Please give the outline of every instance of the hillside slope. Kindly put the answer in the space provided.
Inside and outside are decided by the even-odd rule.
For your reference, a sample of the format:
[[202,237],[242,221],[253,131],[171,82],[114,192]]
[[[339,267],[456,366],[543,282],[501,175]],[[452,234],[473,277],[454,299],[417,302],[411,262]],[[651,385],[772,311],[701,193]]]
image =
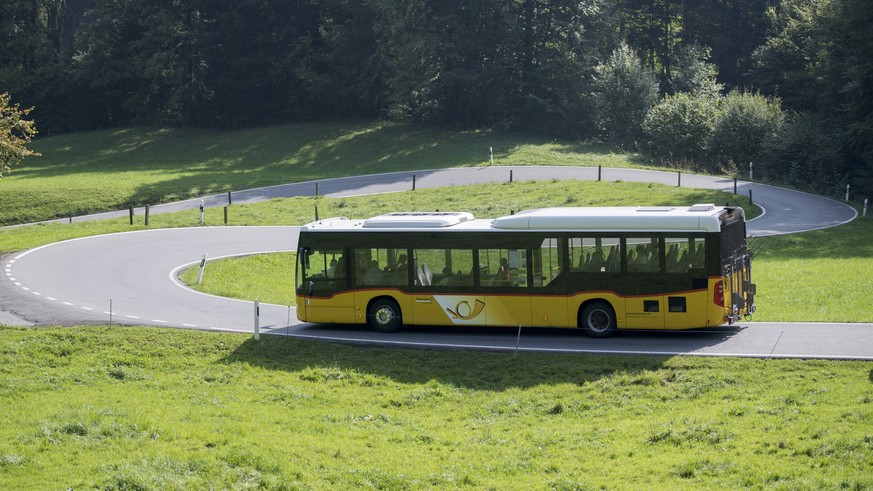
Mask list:
[[344,122],[276,126],[227,131],[174,128],[130,128],[63,135],[36,140],[32,146],[42,157],[28,159],[9,176],[0,181],[0,226],[124,208],[130,205],[155,204],[203,195],[297,181],[405,170],[488,165],[493,151],[495,164],[600,165],[618,167],[632,165],[634,156],[614,153],[595,145],[553,141],[521,134],[489,131],[462,131],[375,122]]

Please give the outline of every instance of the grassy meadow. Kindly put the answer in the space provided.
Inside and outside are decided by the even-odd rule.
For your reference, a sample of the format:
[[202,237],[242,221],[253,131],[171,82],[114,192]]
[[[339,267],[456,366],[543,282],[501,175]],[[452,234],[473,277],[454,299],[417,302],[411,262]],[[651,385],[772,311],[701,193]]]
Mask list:
[[868,489],[873,487],[873,362],[578,356],[368,348],[272,337],[256,342],[246,335],[150,328],[84,327],[31,329],[0,328],[0,400],[5,412],[0,424],[0,489],[559,489],[656,488],[663,489]]
[[634,164],[634,155],[612,153],[597,144],[563,142],[500,131],[454,131],[423,126],[365,122],[287,125],[227,131],[174,128],[130,128],[63,135],[37,139],[28,147],[44,155],[27,159],[0,182],[0,226],[126,208],[130,205],[155,204],[221,192],[316,179],[407,170],[486,165],[493,147],[495,165],[602,165],[612,167],[624,167]]
[[[246,335],[185,330],[99,326],[23,328],[0,328],[0,489],[553,489],[872,489],[873,480],[873,362],[568,355],[371,348],[265,336],[257,343]],[[633,165],[633,156],[611,155],[593,146],[571,145],[494,132],[451,132],[399,125],[353,123],[275,127],[227,132],[148,129],[114,130],[41,139],[33,147],[47,156],[28,160],[0,183],[0,225],[289,181],[406,169],[485,164],[491,145],[500,164]],[[570,181],[430,189],[356,198],[301,197],[230,207],[230,225],[298,225],[313,220],[316,205],[321,216],[365,217],[391,210],[464,210],[488,218],[531,207],[646,204],[655,205],[730,201],[758,214],[742,196],[652,184]],[[834,229],[763,239],[754,264],[759,308],[756,320],[873,321],[873,224],[867,218]],[[293,303],[293,253],[210,261],[202,284],[204,291],[286,305]],[[0,255],[75,237],[145,229],[140,216],[134,227],[125,219],[0,229]],[[152,216],[150,228],[199,226],[197,211]],[[206,225],[221,225],[222,209],[206,209]],[[197,272],[189,269],[182,277],[192,283]]]

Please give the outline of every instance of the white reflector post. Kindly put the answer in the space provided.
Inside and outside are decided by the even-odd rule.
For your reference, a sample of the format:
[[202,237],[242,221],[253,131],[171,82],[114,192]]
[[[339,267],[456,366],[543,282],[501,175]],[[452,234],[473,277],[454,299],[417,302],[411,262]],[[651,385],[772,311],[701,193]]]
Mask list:
[[208,254],[204,253],[200,262],[198,275],[196,283],[198,286],[201,283],[204,271],[207,255]]
[[259,330],[260,332],[259,323],[259,301],[257,298],[254,302],[254,338],[256,341],[259,340]]

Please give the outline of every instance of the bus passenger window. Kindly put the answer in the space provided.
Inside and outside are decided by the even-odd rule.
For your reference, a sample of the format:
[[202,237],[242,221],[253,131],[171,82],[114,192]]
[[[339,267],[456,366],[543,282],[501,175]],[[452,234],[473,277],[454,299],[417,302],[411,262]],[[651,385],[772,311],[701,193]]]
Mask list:
[[627,263],[629,272],[643,272],[656,273],[660,271],[660,246],[657,239],[650,238],[627,238]]
[[705,263],[705,242],[703,238],[689,238],[667,238],[665,242],[666,250],[666,269],[668,273],[687,273],[694,270],[704,269]]
[[691,269],[704,269],[706,264],[705,259],[705,239],[699,239],[696,240],[692,238],[689,243],[689,255],[691,258]]
[[480,283],[483,286],[516,287],[524,287],[528,286],[527,277],[527,250],[521,249],[479,249]]
[[570,242],[570,249],[571,271],[582,272],[608,272],[615,273],[620,272],[621,265],[620,256],[620,240],[616,238],[572,238]]
[[414,258],[413,273],[416,285],[424,286],[453,287],[466,286],[473,287],[473,249],[414,249]]
[[548,286],[561,272],[560,256],[559,249],[559,239],[553,238],[548,238],[543,240],[540,248],[533,250],[533,286],[538,287]]
[[408,282],[408,272],[407,255],[405,249],[358,249],[354,251],[355,284],[359,287],[386,286],[405,286]]

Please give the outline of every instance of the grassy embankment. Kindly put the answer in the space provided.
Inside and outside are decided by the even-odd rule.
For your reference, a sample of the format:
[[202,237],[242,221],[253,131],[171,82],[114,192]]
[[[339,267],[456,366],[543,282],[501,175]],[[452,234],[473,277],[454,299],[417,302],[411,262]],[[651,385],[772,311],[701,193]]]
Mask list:
[[407,170],[483,165],[489,162],[489,147],[493,147],[495,163],[503,165],[580,165],[618,167],[633,165],[633,156],[616,154],[596,145],[554,141],[517,134],[493,131],[454,131],[420,126],[360,122],[288,125],[228,131],[180,129],[137,128],[80,133],[39,139],[30,146],[44,156],[26,160],[0,181],[0,226],[103,211],[123,209],[130,205],[154,204],[210,194],[306,180]]
[[[74,329],[0,329],[0,407],[0,489],[97,488],[111,489],[268,488],[490,488],[581,489],[605,487],[714,488],[873,488],[873,435],[871,431],[873,364],[848,362],[538,355],[372,349],[267,337],[257,344],[242,335],[154,329],[85,327]],[[857,221],[845,227],[770,240],[756,263],[761,305],[785,304],[783,315],[811,309],[842,317],[873,318],[868,310],[871,246],[870,222]],[[418,209],[431,209],[418,191],[356,201],[303,198],[232,208],[231,224],[297,224],[310,220],[316,202],[322,215],[371,215],[363,206],[410,209],[381,199],[414,199]],[[0,231],[0,252],[11,252],[75,236],[143,228],[120,221],[42,226]],[[510,185],[483,186],[476,215],[493,216],[530,206],[498,198]],[[557,182],[537,185],[557,204],[586,204],[591,194],[575,198]],[[196,225],[195,213],[153,216],[153,227]],[[74,182],[76,165],[60,165],[49,173]],[[220,210],[207,210],[207,223],[220,223]],[[133,146],[118,148],[116,153],[143,155]],[[86,185],[57,196],[73,198]],[[175,153],[144,143],[158,155]],[[206,278],[218,276],[217,265],[211,265]],[[657,187],[636,186],[649,196]],[[94,179],[112,181],[96,169]],[[777,301],[773,292],[787,292]]]
[[[359,124],[293,125],[234,131],[127,129],[68,135],[38,140],[36,147],[46,156],[28,160],[9,177],[0,180],[0,222],[67,214],[68,210],[87,211],[124,206],[131,202],[159,202],[205,192],[352,173],[383,172],[397,169],[483,164],[486,147],[494,145],[497,163],[632,166],[633,156],[611,154],[595,147],[534,140],[520,135],[490,132],[453,132],[412,126]],[[873,242],[869,222],[860,221],[845,227],[784,238],[768,238],[755,266],[759,290],[760,320],[825,321],[873,321],[873,306],[867,300],[873,292]],[[483,218],[543,204],[566,205],[606,204],[602,197],[626,194],[631,198],[621,204],[648,202],[648,189],[644,184],[640,194],[626,189],[613,192],[610,186],[584,187],[585,193],[564,189],[558,183],[541,183],[541,191],[520,193],[504,185],[477,187],[473,200],[462,201],[468,193],[399,193],[397,201],[391,195],[364,199],[375,206],[359,208],[355,199],[314,201],[308,198],[231,209],[231,225],[299,224],[311,220],[316,202],[322,215],[368,216],[388,209],[469,209]],[[0,230],[0,255],[68,238],[145,228],[138,216],[137,225],[129,226],[127,219]],[[196,212],[152,216],[152,228],[197,225]],[[294,300],[289,291],[280,298],[246,288],[238,292],[218,290],[231,296],[268,298],[284,305]],[[220,208],[207,211],[207,224],[222,223]],[[670,202],[723,201],[687,195]],[[211,266],[207,281],[222,278],[217,263]],[[245,261],[283,263],[286,259],[253,258]],[[253,269],[255,276],[264,278],[263,270]],[[113,192],[111,199],[103,200],[106,192]]]
[[148,328],[0,329],[0,404],[5,409],[0,425],[0,489],[239,489],[263,487],[270,489],[586,489],[609,488],[709,489],[718,488],[817,489],[869,489],[873,484],[873,362],[544,355],[366,348],[271,337],[255,342],[245,335]]

